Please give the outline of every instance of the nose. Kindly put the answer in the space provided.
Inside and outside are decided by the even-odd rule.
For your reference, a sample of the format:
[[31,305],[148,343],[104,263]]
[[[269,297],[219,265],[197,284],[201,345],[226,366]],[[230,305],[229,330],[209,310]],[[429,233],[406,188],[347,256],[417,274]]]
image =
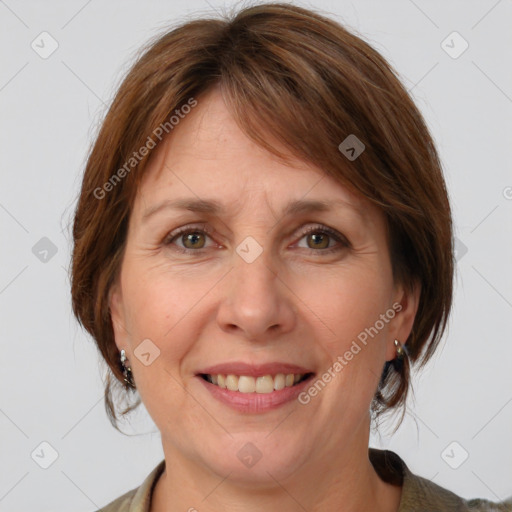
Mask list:
[[226,277],[222,291],[223,296],[218,310],[217,321],[222,330],[230,334],[234,334],[254,342],[260,342],[273,340],[294,329],[296,321],[296,309],[293,302],[293,293],[287,285],[273,268],[272,262],[264,250],[260,256],[250,263],[246,261],[235,253],[233,257],[233,267]]

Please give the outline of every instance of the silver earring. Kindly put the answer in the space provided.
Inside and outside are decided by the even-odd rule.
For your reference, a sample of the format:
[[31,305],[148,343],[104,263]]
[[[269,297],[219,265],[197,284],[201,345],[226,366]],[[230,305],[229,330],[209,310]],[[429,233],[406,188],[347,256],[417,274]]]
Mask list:
[[398,359],[402,359],[404,357],[405,353],[404,347],[400,342],[399,340],[395,339],[394,342],[395,348],[396,346],[396,351],[397,357]]
[[125,387],[127,389],[131,388],[134,389],[136,388],[132,372],[131,367],[126,365],[125,363],[127,359],[125,350],[123,348],[120,353],[120,357],[123,374],[124,375]]

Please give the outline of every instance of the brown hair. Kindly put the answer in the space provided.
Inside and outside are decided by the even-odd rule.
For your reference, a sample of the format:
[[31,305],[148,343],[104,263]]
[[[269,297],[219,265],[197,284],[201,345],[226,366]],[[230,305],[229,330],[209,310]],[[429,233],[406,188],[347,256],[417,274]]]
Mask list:
[[[410,384],[409,362],[423,366],[434,352],[445,329],[452,302],[453,271],[452,223],[449,201],[438,155],[424,120],[393,69],[374,48],[336,22],[309,10],[288,4],[270,3],[245,8],[223,19],[201,19],[189,21],[169,31],[145,48],[123,81],[104,120],[89,155],[74,219],[72,267],[72,300],[74,315],[93,337],[114,378],[106,371],[105,404],[110,421],[118,429],[116,412],[112,396],[112,385],[124,382],[109,311],[108,294],[120,271],[131,206],[150,156],[138,154],[163,124],[170,133],[169,118],[179,108],[217,85],[237,122],[246,135],[275,155],[287,158],[268,142],[273,138],[290,150],[292,154],[323,169],[326,174],[375,203],[385,215],[389,229],[390,253],[394,279],[410,289],[416,280],[421,286],[419,305],[410,336],[406,341],[407,358],[386,364],[371,409],[378,414],[404,404]],[[350,162],[337,147],[350,135],[354,135],[366,146],[362,154]],[[140,400],[121,412],[122,416],[140,404]],[[137,161],[126,164],[137,153]]]

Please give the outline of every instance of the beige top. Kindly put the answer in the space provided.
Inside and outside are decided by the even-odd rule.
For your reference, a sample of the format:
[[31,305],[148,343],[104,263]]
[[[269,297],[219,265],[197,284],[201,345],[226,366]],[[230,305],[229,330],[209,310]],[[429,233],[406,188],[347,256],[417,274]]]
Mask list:
[[[426,479],[412,474],[402,459],[393,451],[369,448],[369,456],[370,460],[381,479],[391,484],[402,485],[402,492],[398,512],[462,512],[466,511],[477,512],[512,512],[512,496],[504,502],[496,503],[482,499],[476,499],[466,500]],[[162,460],[146,478],[139,488],[133,489],[104,507],[99,512],[149,512],[152,493],[154,487],[159,477],[165,469],[165,460]]]

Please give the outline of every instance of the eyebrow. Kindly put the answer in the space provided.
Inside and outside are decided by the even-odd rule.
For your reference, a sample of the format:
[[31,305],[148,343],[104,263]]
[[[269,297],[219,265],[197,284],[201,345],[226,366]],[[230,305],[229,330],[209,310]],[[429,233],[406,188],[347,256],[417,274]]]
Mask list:
[[[162,210],[169,209],[184,210],[212,215],[224,215],[227,213],[226,209],[221,203],[214,199],[209,200],[194,198],[182,198],[173,200],[165,200],[147,209],[143,215],[143,222]],[[332,200],[328,201],[312,200],[292,200],[286,205],[280,216],[287,216],[318,212],[330,211],[335,207],[341,207],[351,209],[364,220],[366,220],[365,209],[343,200]]]

